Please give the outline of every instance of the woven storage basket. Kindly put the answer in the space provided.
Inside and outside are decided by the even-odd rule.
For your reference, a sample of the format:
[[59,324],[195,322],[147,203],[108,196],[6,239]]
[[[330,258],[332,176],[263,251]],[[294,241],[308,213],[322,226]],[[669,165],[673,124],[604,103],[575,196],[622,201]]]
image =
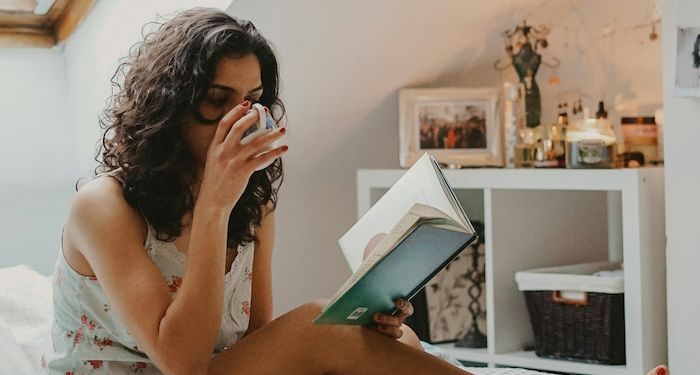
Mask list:
[[520,272],[516,274],[519,287],[524,293],[535,338],[535,353],[541,357],[572,360],[613,365],[625,364],[624,290],[623,275],[612,273],[608,276],[592,276],[597,271],[620,269],[620,263],[601,262],[570,266],[549,268]]

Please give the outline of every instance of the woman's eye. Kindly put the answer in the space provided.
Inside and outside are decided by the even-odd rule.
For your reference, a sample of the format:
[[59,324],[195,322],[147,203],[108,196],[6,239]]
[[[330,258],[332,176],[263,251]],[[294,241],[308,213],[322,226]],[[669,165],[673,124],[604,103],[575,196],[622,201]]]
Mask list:
[[217,106],[221,106],[225,105],[228,101],[228,97],[215,97],[209,96],[207,99],[210,103]]

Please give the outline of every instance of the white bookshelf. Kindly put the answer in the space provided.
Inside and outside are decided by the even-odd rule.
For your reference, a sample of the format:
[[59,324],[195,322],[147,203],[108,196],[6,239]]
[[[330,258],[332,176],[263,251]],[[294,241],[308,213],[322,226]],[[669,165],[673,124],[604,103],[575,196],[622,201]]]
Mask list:
[[[657,364],[667,362],[665,241],[663,168],[592,170],[472,169],[443,171],[470,219],[484,221],[486,248],[486,300],[488,345],[486,349],[456,349],[453,344],[439,345],[461,360],[483,363],[491,367],[505,366],[594,375],[640,375]],[[626,366],[609,366],[540,358],[530,351],[523,351],[523,346],[535,342],[524,298],[513,277],[520,270],[601,260],[624,261]],[[406,170],[400,169],[385,170],[357,170],[358,216],[363,215]]]

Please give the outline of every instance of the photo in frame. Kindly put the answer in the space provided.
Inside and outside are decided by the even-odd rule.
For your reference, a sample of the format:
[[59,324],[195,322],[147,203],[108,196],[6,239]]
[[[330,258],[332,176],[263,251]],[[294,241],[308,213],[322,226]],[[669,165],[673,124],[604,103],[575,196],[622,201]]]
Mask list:
[[497,109],[499,93],[498,88],[411,88],[399,90],[399,101],[400,166],[408,168],[426,151],[432,153],[437,161],[450,167],[502,167],[504,162],[502,152],[502,134]]
[[675,89],[675,95],[681,97],[700,97],[700,27],[679,27],[677,31],[677,47],[676,66]]

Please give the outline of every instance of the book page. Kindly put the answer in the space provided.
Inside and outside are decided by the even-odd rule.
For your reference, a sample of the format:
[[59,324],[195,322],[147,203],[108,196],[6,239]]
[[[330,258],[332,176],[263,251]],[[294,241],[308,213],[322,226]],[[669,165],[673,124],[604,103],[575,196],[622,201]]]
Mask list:
[[447,182],[445,177],[437,162],[434,158],[431,158],[432,163],[437,176],[440,182],[444,192],[451,205],[453,210],[452,212],[454,218],[459,220],[459,221],[464,227],[469,229],[473,234],[475,231],[470,222],[466,216],[461,205],[455,195],[453,191]]
[[422,222],[428,222],[437,227],[455,231],[466,232],[462,225],[455,221],[445,213],[435,208],[416,202],[395,226],[383,238],[363,261],[360,266],[341,287],[326,306],[330,306],[339,298],[351,287],[368,272],[383,258],[389,253]]
[[462,223],[463,219],[457,214],[453,205],[445,191],[439,176],[434,169],[433,163],[429,154],[425,153],[370,209],[349,231],[338,240],[339,244],[351,270],[355,271],[362,265],[364,249],[369,240],[378,233],[388,233],[391,229],[415,203],[420,203],[437,208],[447,214],[457,222]]

